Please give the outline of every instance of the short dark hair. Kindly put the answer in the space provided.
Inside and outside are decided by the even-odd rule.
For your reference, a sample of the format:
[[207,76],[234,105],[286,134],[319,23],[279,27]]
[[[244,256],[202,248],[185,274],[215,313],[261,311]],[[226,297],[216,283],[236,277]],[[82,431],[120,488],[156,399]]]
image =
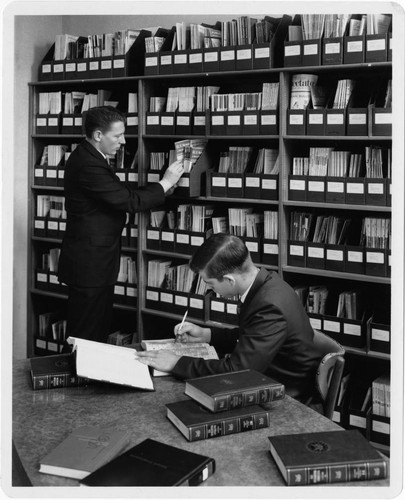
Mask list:
[[95,130],[100,130],[104,133],[108,131],[113,123],[120,121],[125,123],[126,119],[124,114],[117,109],[111,106],[99,106],[97,107],[93,107],[84,113],[84,124],[83,126],[86,137],[90,139],[92,135]]
[[249,252],[244,242],[238,237],[223,233],[216,233],[210,237],[197,249],[190,262],[190,267],[192,271],[197,273],[201,271],[205,272],[208,278],[214,278],[221,281],[224,275],[235,271],[242,272],[246,272],[251,262]]

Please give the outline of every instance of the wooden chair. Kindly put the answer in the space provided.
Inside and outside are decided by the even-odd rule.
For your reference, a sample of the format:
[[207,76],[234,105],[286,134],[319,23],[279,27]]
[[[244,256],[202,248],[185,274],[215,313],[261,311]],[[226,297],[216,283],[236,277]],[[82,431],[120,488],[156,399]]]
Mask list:
[[[345,362],[344,358],[345,350],[338,342],[322,332],[314,329],[314,343],[318,351],[322,353],[323,357],[317,369],[315,381],[317,391],[321,397],[324,416],[332,420],[334,410],[339,390]],[[311,404],[313,397],[306,403]]]

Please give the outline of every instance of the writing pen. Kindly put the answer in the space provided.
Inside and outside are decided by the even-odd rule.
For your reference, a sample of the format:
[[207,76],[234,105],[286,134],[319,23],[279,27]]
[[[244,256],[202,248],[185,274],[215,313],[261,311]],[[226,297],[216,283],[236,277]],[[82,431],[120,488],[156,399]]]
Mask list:
[[183,326],[188,313],[188,309],[187,309],[183,317],[180,325],[177,331],[176,336],[176,342],[177,340],[180,335],[181,330]]

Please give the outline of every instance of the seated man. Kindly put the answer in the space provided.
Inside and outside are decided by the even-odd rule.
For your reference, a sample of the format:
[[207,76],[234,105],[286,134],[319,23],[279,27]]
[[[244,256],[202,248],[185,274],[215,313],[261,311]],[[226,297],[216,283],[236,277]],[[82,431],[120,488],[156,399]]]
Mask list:
[[225,298],[239,295],[241,303],[238,328],[204,328],[186,321],[179,332],[179,323],[174,330],[178,340],[185,342],[207,342],[214,346],[222,358],[218,360],[208,360],[177,355],[167,351],[150,351],[137,353],[139,360],[159,370],[170,372],[174,375],[184,379],[251,368],[270,376],[285,385],[287,394],[303,401],[314,391],[314,375],[321,358],[313,343],[313,330],[303,307],[293,289],[274,272],[256,268],[252,261],[247,248],[240,238],[227,234],[219,233],[213,235],[203,243],[191,259],[190,266],[193,271],[198,273],[211,289]]

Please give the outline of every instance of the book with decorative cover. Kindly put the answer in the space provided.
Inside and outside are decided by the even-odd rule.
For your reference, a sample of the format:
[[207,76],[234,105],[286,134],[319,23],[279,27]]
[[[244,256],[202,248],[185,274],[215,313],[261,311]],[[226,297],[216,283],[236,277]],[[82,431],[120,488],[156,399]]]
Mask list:
[[30,372],[31,376],[33,390],[39,390],[56,388],[73,386],[86,385],[89,381],[87,378],[78,376],[76,373],[75,359],[73,354],[61,354],[31,358],[30,363],[31,368]]
[[215,472],[215,460],[209,457],[188,451],[151,439],[146,439],[99,469],[84,479],[81,484],[85,486],[154,486],[158,487],[171,486],[196,486],[205,480]]
[[167,418],[175,425],[188,441],[195,441],[269,427],[270,415],[270,411],[259,405],[255,405],[245,408],[239,408],[231,410],[225,413],[215,414],[205,408],[192,400],[182,400],[172,403],[166,404],[167,412]]
[[330,431],[284,435],[269,437],[270,443],[270,451],[288,486],[301,486],[310,484],[343,482],[364,480],[383,479],[388,476],[388,463],[376,449],[372,447],[365,437],[356,430],[344,430],[340,431]]
[[84,426],[76,429],[70,434],[55,448],[40,461],[40,467],[39,472],[78,479],[82,479],[114,458],[118,453],[122,451],[129,441],[129,435],[127,431],[119,431],[108,427],[88,426]]
[[190,379],[186,380],[185,385],[185,394],[189,396],[213,412],[218,412],[258,404],[267,403],[276,400],[283,399],[285,395],[285,389],[284,385],[261,373],[250,369],[233,372],[225,373]]

